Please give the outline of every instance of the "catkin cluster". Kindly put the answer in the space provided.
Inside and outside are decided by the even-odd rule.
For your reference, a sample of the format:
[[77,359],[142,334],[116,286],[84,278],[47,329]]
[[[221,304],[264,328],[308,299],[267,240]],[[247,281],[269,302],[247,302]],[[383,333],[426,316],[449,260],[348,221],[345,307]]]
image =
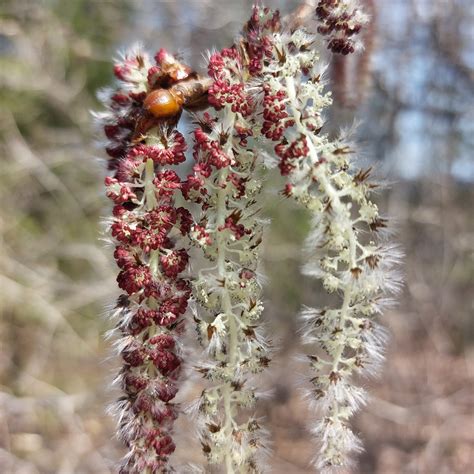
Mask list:
[[[108,231],[115,247],[115,258],[119,268],[118,285],[123,291],[115,309],[117,346],[124,363],[117,380],[124,393],[118,404],[120,434],[128,448],[121,473],[162,473],[173,471],[168,458],[175,448],[171,435],[178,408],[173,404],[183,360],[180,346],[188,300],[193,299],[192,318],[203,353],[193,356],[193,363],[206,385],[194,405],[199,437],[208,463],[229,473],[258,473],[266,469],[261,455],[266,454],[265,431],[253,412],[258,386],[253,376],[270,365],[269,348],[261,329],[262,292],[259,262],[265,222],[261,216],[261,191],[268,162],[276,162],[283,180],[281,193],[309,211],[313,225],[306,242],[303,274],[319,279],[326,292],[334,294],[332,306],[317,308],[305,307],[302,312],[302,339],[307,348],[307,400],[316,408],[317,418],[311,428],[320,446],[312,464],[321,472],[348,466],[361,444],[350,428],[350,416],[367,401],[365,391],[357,382],[360,376],[374,374],[382,361],[386,334],[376,320],[401,286],[396,267],[402,254],[387,238],[387,221],[371,198],[380,184],[371,179],[371,169],[358,168],[356,148],[344,134],[333,140],[325,132],[324,112],[332,105],[331,94],[323,80],[325,69],[319,54],[324,45],[334,52],[346,54],[354,51],[354,40],[366,18],[353,0],[320,0],[314,13],[320,35],[306,31],[302,26],[287,29],[278,12],[256,6],[234,46],[209,55],[207,82],[164,50],[158,52],[153,63],[145,53],[133,51],[115,65],[118,87],[104,95],[107,111],[98,115],[107,137],[110,175],[105,180],[107,196],[114,202],[113,217],[108,220]],[[196,126],[192,138],[193,167],[186,178],[179,178],[175,167],[185,161],[186,139],[175,128],[183,109],[204,105],[210,108],[194,116]],[[204,259],[204,265],[189,265],[191,247]]]

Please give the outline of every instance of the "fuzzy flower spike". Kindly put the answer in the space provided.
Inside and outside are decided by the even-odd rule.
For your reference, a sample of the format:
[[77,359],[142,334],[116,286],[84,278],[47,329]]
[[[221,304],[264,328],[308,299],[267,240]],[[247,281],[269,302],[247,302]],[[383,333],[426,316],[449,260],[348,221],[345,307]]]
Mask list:
[[215,110],[200,117],[195,134],[194,157],[196,162],[183,191],[186,198],[199,204],[202,214],[190,234],[195,244],[201,248],[209,264],[199,272],[199,276],[193,283],[193,292],[199,306],[195,319],[199,338],[206,352],[204,361],[197,369],[208,382],[197,404],[202,446],[209,463],[224,466],[226,474],[262,472],[258,460],[264,450],[262,431],[256,418],[244,414],[255,405],[256,395],[251,376],[263,370],[269,363],[267,344],[262,336],[259,321],[263,308],[260,298],[261,289],[258,277],[259,247],[262,240],[263,223],[259,217],[259,206],[257,200],[261,186],[260,170],[252,138],[252,123],[249,119],[255,105],[245,91],[245,79],[249,75],[239,49],[233,47],[211,55],[209,62],[209,76],[214,80],[209,90],[209,102]]
[[[181,367],[180,336],[183,331],[183,316],[191,292],[188,282],[181,275],[188,263],[188,255],[183,238],[189,231],[192,218],[186,209],[174,205],[174,197],[181,187],[180,180],[172,167],[184,161],[186,145],[183,136],[173,128],[181,101],[171,87],[179,81],[171,74],[176,74],[177,64],[171,56],[162,50],[156,56],[154,65],[147,54],[137,50],[129,53],[115,65],[115,74],[118,80],[118,87],[105,98],[107,112],[98,114],[109,142],[107,152],[110,157],[109,168],[114,173],[105,179],[106,195],[114,202],[113,215],[109,222],[108,230],[115,246],[114,258],[120,270],[117,279],[118,285],[124,292],[118,299],[114,316],[116,323],[117,347],[123,364],[116,381],[124,393],[116,404],[120,437],[129,449],[119,472],[134,474],[150,474],[172,472],[167,460],[175,448],[172,438],[172,427],[178,410],[172,402],[178,390],[177,384]],[[171,70],[169,65],[172,60],[175,67]]]
[[[177,407],[173,404],[183,360],[180,346],[184,314],[192,293],[197,304],[194,320],[204,353],[196,368],[207,383],[196,405],[201,446],[213,471],[219,465],[227,474],[263,472],[265,465],[261,458],[266,451],[260,422],[250,413],[257,398],[253,377],[269,365],[269,350],[261,330],[260,318],[263,310],[259,274],[259,252],[264,224],[259,215],[259,195],[262,185],[262,154],[257,151],[272,145],[285,183],[283,193],[307,209],[312,215],[312,230],[307,240],[304,273],[320,280],[328,293],[333,293],[329,307],[303,309],[303,336],[310,368],[308,398],[318,411],[318,421],[311,427],[321,447],[313,463],[319,473],[349,466],[352,455],[362,447],[350,427],[350,418],[366,401],[366,393],[357,383],[361,375],[374,374],[382,361],[386,335],[376,320],[401,286],[399,275],[394,268],[402,255],[387,239],[387,222],[372,200],[372,192],[380,185],[371,180],[371,169],[358,169],[355,148],[345,135],[333,140],[323,133],[323,113],[331,104],[331,96],[322,82],[323,68],[315,46],[325,45],[333,52],[347,54],[358,48],[355,38],[366,19],[354,0],[320,0],[315,11],[321,37],[308,33],[297,21],[292,29],[282,27],[278,12],[256,6],[235,46],[210,55],[207,78],[201,78],[162,49],[153,60],[139,50],[128,52],[115,66],[118,88],[103,95],[107,111],[97,115],[107,138],[110,176],[105,179],[108,197],[114,202],[113,215],[107,224],[119,270],[117,281],[123,292],[115,309],[117,344],[123,363],[117,381],[124,393],[117,404],[120,436],[128,448],[120,473],[147,474],[174,472],[168,460],[175,448],[172,436]],[[185,160],[186,140],[175,128],[183,108],[191,109],[212,105],[212,110],[197,118],[193,149],[194,163],[192,172],[183,183],[172,168]],[[189,244],[201,249],[206,264],[192,278],[187,275]],[[198,215],[194,219],[185,208],[176,206],[176,193],[181,193]]]
[[358,0],[320,0],[316,8],[316,19],[319,24],[317,31],[327,39],[327,48],[333,52],[345,55],[352,53],[358,49],[362,49],[362,43],[356,39],[363,26],[368,21],[368,17],[358,5]]
[[[254,34],[267,14],[263,9],[256,8],[246,41],[250,63],[255,63],[252,90],[260,96],[261,106],[256,115],[264,117],[260,134],[273,142],[281,174],[288,180],[283,193],[309,210],[312,215],[312,229],[306,243],[307,257],[303,272],[320,280],[327,292],[336,294],[338,303],[323,309],[305,308],[302,313],[304,325],[303,339],[311,352],[307,357],[314,375],[310,377],[309,400],[317,407],[320,416],[312,430],[319,441],[320,450],[313,463],[320,473],[349,465],[351,453],[361,450],[361,444],[350,428],[349,420],[355,411],[366,402],[365,390],[355,384],[355,376],[374,373],[383,357],[385,332],[374,319],[390,301],[383,294],[398,292],[401,278],[392,268],[400,259],[400,252],[382,236],[388,221],[380,215],[377,207],[371,200],[371,193],[378,186],[370,181],[371,170],[356,168],[354,147],[343,136],[333,141],[321,132],[324,124],[322,113],[331,103],[330,93],[325,92],[321,78],[324,71],[314,46],[320,39],[299,28],[292,32],[278,32],[258,38]],[[264,57],[253,54],[257,43],[266,49]],[[319,2],[334,6],[348,2]]]

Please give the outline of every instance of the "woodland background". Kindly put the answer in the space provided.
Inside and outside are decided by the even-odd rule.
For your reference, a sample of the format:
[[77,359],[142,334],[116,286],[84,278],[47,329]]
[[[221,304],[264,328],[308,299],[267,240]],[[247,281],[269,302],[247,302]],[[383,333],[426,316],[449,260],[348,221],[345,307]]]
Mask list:
[[[111,82],[111,59],[115,52],[139,39],[152,51],[162,47],[182,51],[191,65],[202,68],[202,51],[229,45],[250,13],[251,0],[104,1],[84,0],[2,0],[0,10],[0,472],[6,474],[67,473],[110,474],[123,449],[113,436],[113,423],[103,409],[112,397],[107,387],[118,361],[110,358],[109,344],[102,336],[112,325],[104,316],[104,308],[117,295],[111,251],[100,240],[100,217],[109,212],[102,184],[104,173],[89,110],[100,108],[94,93]],[[366,162],[372,162],[388,177],[392,187],[378,197],[381,208],[397,219],[398,237],[407,255],[404,271],[407,283],[399,306],[383,318],[392,335],[382,378],[365,383],[373,393],[372,401],[355,422],[367,448],[354,472],[371,474],[420,473],[469,473],[474,465],[474,331],[473,318],[474,236],[473,191],[474,173],[474,4],[469,0],[375,0],[376,11],[365,59],[370,59],[370,71],[366,74],[363,66],[350,69],[345,84],[334,67],[337,105],[331,122],[346,123],[363,119],[358,131]],[[295,314],[303,302],[316,304],[323,297],[320,286],[299,276],[300,245],[308,228],[307,216],[276,195],[279,179],[276,173],[268,180],[266,214],[272,218],[265,253],[265,270],[270,280],[265,290],[267,326],[280,348],[266,382],[275,395],[258,406],[273,434],[272,473],[306,473],[312,449],[303,424],[308,414],[299,397]],[[177,455],[186,460],[202,460],[192,435]],[[296,5],[296,1],[267,1],[287,13]],[[186,383],[184,393],[194,390]]]

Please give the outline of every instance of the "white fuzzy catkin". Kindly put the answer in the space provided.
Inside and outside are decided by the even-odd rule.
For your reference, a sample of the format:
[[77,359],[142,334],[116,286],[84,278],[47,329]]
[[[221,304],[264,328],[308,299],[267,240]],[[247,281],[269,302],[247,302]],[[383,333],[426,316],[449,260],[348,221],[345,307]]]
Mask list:
[[246,118],[250,112],[246,98],[237,93],[243,89],[241,57],[234,47],[211,55],[209,68],[210,75],[215,81],[209,92],[211,102],[217,110],[203,116],[195,133],[194,157],[196,161],[193,174],[188,178],[190,191],[185,191],[188,198],[200,204],[202,212],[191,232],[194,243],[202,249],[208,262],[200,271],[193,284],[193,291],[198,307],[194,318],[199,339],[205,350],[203,360],[197,368],[207,382],[196,406],[202,447],[209,464],[224,466],[226,473],[256,473],[262,471],[259,459],[264,451],[264,433],[255,417],[245,413],[254,407],[257,398],[251,375],[262,371],[269,363],[267,343],[261,333],[259,321],[263,308],[261,300],[261,287],[258,277],[259,252],[264,222],[260,219],[257,201],[261,186],[257,156],[245,138],[252,124]]
[[356,164],[356,151],[344,135],[334,140],[322,133],[324,109],[331,105],[331,96],[322,82],[324,68],[315,49],[319,39],[300,28],[293,32],[275,33],[267,37],[266,54],[260,72],[249,86],[257,98],[262,98],[263,115],[267,121],[261,132],[276,143],[275,150],[280,159],[279,168],[288,181],[284,192],[310,211],[312,215],[312,227],[306,242],[304,274],[320,279],[325,290],[336,295],[339,302],[321,309],[306,308],[302,311],[303,339],[311,355],[307,356],[313,374],[309,379],[308,398],[317,410],[318,420],[311,428],[319,443],[320,449],[313,462],[319,473],[350,465],[352,454],[361,450],[361,443],[350,428],[349,419],[366,401],[365,390],[355,384],[355,376],[375,373],[382,362],[386,333],[374,320],[391,300],[385,296],[397,292],[401,286],[399,273],[394,269],[401,257],[400,249],[386,241],[382,231],[388,225],[370,196],[378,185],[370,181],[371,169],[359,169]]

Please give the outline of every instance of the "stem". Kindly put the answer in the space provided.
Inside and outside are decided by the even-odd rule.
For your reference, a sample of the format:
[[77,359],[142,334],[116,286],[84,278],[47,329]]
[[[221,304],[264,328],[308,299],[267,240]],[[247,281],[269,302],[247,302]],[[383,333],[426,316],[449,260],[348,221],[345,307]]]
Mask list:
[[[229,345],[228,349],[229,365],[234,366],[237,352],[237,335],[235,322],[230,298],[226,288],[226,244],[223,232],[216,230],[217,246],[217,257],[218,277],[225,283],[222,289],[221,298],[222,308],[227,319],[229,334]],[[226,181],[229,169],[225,168],[219,172],[219,187],[217,204],[216,227],[217,229],[225,224],[225,220],[227,207],[226,204],[227,192]],[[226,433],[226,439],[231,440],[234,422],[232,411],[231,396],[233,391],[230,382],[226,382],[223,386],[222,390],[224,406],[224,426],[223,428]],[[234,472],[232,457],[232,443],[228,441],[228,447],[225,451],[225,460],[226,470],[228,474],[233,474]]]
[[[154,190],[153,181],[155,177],[154,163],[152,159],[147,159],[145,166],[144,190],[145,196],[145,201],[144,205],[147,210],[152,210],[158,205]],[[161,277],[161,273],[159,269],[159,250],[152,250],[150,253],[149,264],[150,270],[154,278],[158,278]]]
[[154,164],[153,160],[149,158],[146,162],[145,167],[145,177],[144,181],[145,193],[145,206],[147,210],[151,210],[157,206],[157,201],[154,190],[153,181],[155,177]]

